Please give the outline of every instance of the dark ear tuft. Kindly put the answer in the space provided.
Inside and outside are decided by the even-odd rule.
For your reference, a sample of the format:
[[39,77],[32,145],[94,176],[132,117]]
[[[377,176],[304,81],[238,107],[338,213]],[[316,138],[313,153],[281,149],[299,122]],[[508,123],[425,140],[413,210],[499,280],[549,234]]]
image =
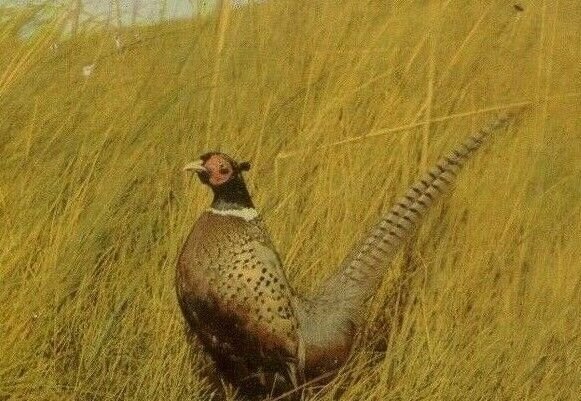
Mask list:
[[250,170],[251,164],[250,166],[250,162],[246,161],[245,162],[241,162],[238,167],[239,170],[242,171],[246,171]]

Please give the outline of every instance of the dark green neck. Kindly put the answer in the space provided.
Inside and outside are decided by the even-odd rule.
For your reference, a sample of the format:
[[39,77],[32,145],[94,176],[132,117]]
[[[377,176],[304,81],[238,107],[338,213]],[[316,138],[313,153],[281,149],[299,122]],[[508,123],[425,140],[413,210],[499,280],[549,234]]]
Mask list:
[[254,206],[242,176],[238,176],[217,187],[213,187],[214,197],[211,207],[218,210],[238,209],[247,208],[254,208]]

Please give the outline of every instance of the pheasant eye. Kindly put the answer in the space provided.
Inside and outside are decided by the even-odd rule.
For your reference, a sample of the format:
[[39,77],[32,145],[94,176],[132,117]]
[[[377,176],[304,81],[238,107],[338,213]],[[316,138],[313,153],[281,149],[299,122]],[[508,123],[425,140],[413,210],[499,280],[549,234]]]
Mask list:
[[221,166],[219,170],[219,173],[223,175],[225,175],[229,173],[229,169],[226,167]]

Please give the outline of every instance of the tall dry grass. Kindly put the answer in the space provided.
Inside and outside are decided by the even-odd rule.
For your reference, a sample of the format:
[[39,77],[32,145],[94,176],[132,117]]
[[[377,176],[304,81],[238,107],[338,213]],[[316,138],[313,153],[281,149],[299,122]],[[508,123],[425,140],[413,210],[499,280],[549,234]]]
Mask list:
[[[331,385],[304,396],[309,399],[486,400],[576,400],[581,392],[581,201],[581,12],[574,2],[522,1],[523,13],[504,1],[379,2],[278,0],[193,20],[170,22],[154,26],[84,32],[55,46],[64,20],[57,16],[26,42],[17,35],[31,14],[3,9],[0,16],[0,400],[209,400],[215,390],[204,371],[209,364],[199,349],[187,350],[173,288],[174,263],[180,246],[195,217],[209,203],[209,192],[181,172],[182,165],[205,151],[217,148],[253,162],[248,183],[282,254],[289,277],[299,290],[308,292],[329,275],[362,231],[444,150],[510,105],[527,105],[509,130],[497,136],[466,170],[450,197],[433,211],[408,248],[386,270],[386,282],[370,305],[364,337],[353,359]],[[91,76],[82,76],[83,66],[95,64]],[[396,302],[404,287],[410,291],[404,302]],[[380,342],[388,345],[386,354],[375,351]],[[118,51],[114,38],[119,33],[124,47]],[[414,272],[402,282],[401,270]]]

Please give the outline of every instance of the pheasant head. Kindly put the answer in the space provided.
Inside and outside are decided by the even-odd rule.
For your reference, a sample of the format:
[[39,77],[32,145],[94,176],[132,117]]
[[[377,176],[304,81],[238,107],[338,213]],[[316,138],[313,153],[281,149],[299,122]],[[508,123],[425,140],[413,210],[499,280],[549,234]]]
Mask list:
[[254,208],[252,201],[243,178],[242,173],[250,169],[250,162],[237,162],[232,157],[220,152],[210,152],[201,155],[199,159],[189,163],[184,166],[184,171],[191,171],[195,172],[202,183],[208,186],[212,189],[214,195],[214,199],[212,203],[212,208],[218,210],[240,209],[247,208]]

